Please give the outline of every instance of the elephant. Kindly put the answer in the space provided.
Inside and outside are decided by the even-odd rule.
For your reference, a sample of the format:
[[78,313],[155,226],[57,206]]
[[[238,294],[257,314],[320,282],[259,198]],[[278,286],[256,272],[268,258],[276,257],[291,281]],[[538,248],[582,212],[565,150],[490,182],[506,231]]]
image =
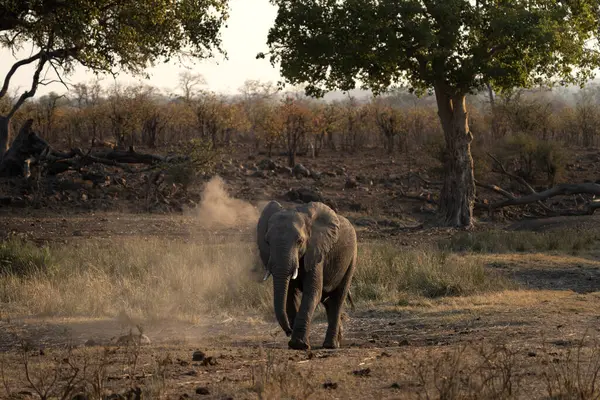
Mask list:
[[309,333],[312,316],[320,301],[324,306],[327,316],[328,325],[323,348],[339,348],[342,335],[341,317],[344,302],[349,294],[349,289],[357,261],[357,239],[355,229],[349,221],[321,202],[313,202],[286,209],[276,201],[271,201],[264,207],[257,224],[257,242],[261,260],[266,270],[264,281],[273,276],[273,306],[278,323],[289,338],[288,348],[299,350],[310,350]]

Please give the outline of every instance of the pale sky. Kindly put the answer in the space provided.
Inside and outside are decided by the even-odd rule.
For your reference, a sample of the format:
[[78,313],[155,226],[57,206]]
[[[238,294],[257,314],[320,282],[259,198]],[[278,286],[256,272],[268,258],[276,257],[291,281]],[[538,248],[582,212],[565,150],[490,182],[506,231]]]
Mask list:
[[[123,74],[119,75],[118,81],[125,83],[133,83],[140,81],[162,89],[175,89],[178,85],[178,74],[188,68],[191,72],[203,74],[207,82],[207,89],[230,94],[236,93],[238,88],[248,79],[276,82],[279,78],[278,70],[272,66],[268,60],[256,60],[256,54],[267,49],[266,43],[268,31],[274,21],[276,14],[276,8],[270,4],[269,0],[230,0],[230,17],[227,23],[228,27],[222,30],[223,47],[227,53],[228,61],[221,55],[209,60],[186,61],[183,67],[177,62],[158,65],[148,70],[151,80],[144,80],[140,77],[133,77]],[[15,57],[6,49],[0,49],[0,77],[4,77],[14,62],[18,59],[27,58],[31,52],[31,48],[26,48]],[[20,87],[19,95],[26,88],[30,87],[33,70],[32,66],[28,68],[22,67],[11,81],[11,92]],[[82,83],[94,80],[94,74],[80,66],[67,80],[71,83]],[[60,84],[38,87],[38,95],[54,91],[61,93],[65,92],[64,86]],[[102,84],[108,85],[114,82],[111,76],[107,76]]]

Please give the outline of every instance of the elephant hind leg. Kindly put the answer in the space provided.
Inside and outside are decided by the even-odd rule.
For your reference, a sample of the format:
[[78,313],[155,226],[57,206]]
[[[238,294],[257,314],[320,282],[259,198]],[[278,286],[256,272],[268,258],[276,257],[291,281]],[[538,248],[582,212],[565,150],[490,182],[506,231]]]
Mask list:
[[350,284],[355,267],[355,259],[353,259],[340,285],[332,292],[327,300],[324,304],[327,312],[328,326],[326,335],[323,347],[328,348],[338,348],[341,343],[343,333],[342,320],[343,306],[349,291]]

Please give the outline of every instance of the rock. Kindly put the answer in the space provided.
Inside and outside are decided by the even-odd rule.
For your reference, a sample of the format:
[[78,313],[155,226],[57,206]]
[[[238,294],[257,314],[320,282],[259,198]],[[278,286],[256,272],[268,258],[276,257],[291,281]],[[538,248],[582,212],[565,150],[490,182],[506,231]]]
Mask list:
[[192,356],[192,361],[202,361],[204,360],[206,356],[205,353],[199,350],[198,350],[194,352]]
[[213,366],[218,364],[218,363],[215,357],[209,356],[203,359],[202,364],[204,366]]
[[195,393],[201,395],[209,395],[210,393],[209,389],[205,387],[197,387]]
[[358,187],[358,183],[356,180],[356,179],[350,177],[346,179],[345,186],[343,186],[347,189],[350,189]]
[[274,170],[278,167],[277,163],[270,159],[262,159],[257,165],[260,170]]
[[322,172],[321,175],[322,176],[332,177],[336,177],[338,175],[334,172],[328,171],[324,171],[326,172]]
[[286,199],[289,201],[300,201],[304,203],[315,202],[325,202],[321,194],[311,189],[307,188],[300,188],[298,189],[291,189],[286,195]]
[[85,346],[90,347],[98,346],[98,343],[93,339],[88,339],[84,344]]
[[338,385],[337,383],[329,381],[327,381],[322,385],[324,389],[337,389]]
[[276,172],[280,174],[286,174],[291,176],[293,173],[293,169],[289,167],[284,166],[280,166],[276,168]]
[[344,167],[338,167],[335,169],[335,173],[338,175],[344,175],[346,172],[346,168]]
[[388,219],[378,220],[377,223],[380,227],[381,226],[396,228],[400,227],[400,225],[398,222]]
[[74,396],[73,396],[71,400],[88,400],[89,398],[89,396],[83,393],[79,393]]
[[310,170],[309,172],[311,177],[318,180],[319,179],[321,178],[322,174],[321,172],[314,170]]
[[349,205],[349,209],[354,212],[365,211],[366,209],[362,204],[357,202],[354,202]]
[[292,171],[293,175],[298,178],[301,177],[309,177],[310,175],[310,171],[304,166],[299,163],[294,166],[294,167]]
[[151,344],[151,341],[148,336],[147,336],[143,334],[139,335],[140,334],[130,334],[119,337],[116,342],[117,345],[128,345],[132,344],[141,345],[147,345]]
[[365,377],[370,376],[371,371],[370,368],[364,368],[366,369],[362,369],[353,371],[353,374],[356,376],[361,376]]
[[267,178],[267,175],[265,171],[263,170],[259,170],[254,172],[251,174],[251,177],[260,178],[264,179]]
[[364,218],[359,218],[353,222],[355,226],[366,227],[373,227],[377,226],[377,222],[374,220],[370,218],[362,217]]

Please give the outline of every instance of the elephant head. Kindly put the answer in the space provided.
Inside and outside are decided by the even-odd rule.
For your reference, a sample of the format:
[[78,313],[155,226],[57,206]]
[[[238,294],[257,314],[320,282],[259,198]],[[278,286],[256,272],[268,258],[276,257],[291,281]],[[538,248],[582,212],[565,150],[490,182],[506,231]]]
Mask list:
[[[340,223],[337,215],[331,208],[321,203],[309,203],[289,210],[283,209],[279,203],[272,201],[264,209],[259,220],[257,229],[259,250],[266,269],[265,281],[271,274],[273,276],[274,298],[274,309],[278,322],[287,335],[291,335],[291,329],[286,310],[286,304],[290,280],[298,278],[300,266],[304,266],[304,273],[309,273],[322,264],[338,237]],[[310,288],[304,288],[305,295],[320,295],[320,293],[310,293]]]

